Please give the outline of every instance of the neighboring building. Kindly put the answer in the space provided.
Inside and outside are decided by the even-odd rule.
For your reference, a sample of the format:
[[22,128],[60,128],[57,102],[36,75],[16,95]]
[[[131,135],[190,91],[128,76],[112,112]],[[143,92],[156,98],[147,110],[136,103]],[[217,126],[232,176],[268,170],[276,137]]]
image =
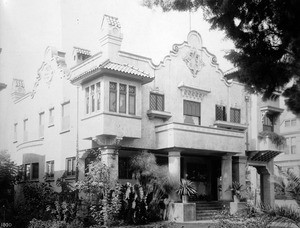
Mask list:
[[215,57],[203,46],[201,36],[195,30],[189,33],[186,41],[181,44],[174,44],[172,50],[159,65],[153,64],[150,58],[128,53],[120,50],[122,39],[121,27],[117,18],[105,15],[102,24],[100,42],[101,52],[91,56],[90,50],[74,47],[73,52],[73,62],[66,63],[65,54],[50,47],[46,49],[44,61],[40,67],[33,91],[26,92],[24,82],[16,79],[13,83],[13,93],[14,105],[11,111],[14,115],[11,125],[12,140],[11,145],[12,157],[22,168],[24,179],[32,181],[53,181],[65,173],[70,181],[76,180],[76,158],[79,158],[79,178],[83,177],[88,163],[94,159],[91,150],[100,153],[104,162],[114,170],[114,177],[121,182],[133,181],[129,168],[129,158],[143,151],[148,151],[156,155],[158,163],[168,165],[170,173],[175,179],[188,178],[196,184],[198,194],[215,201],[232,201],[232,194],[228,190],[234,180],[245,185],[246,163],[257,168],[261,176],[262,200],[271,205],[274,200],[274,187],[270,179],[273,173],[273,159],[279,152],[266,138],[260,141],[256,138],[263,127],[276,131],[275,118],[281,112],[276,101],[262,102],[255,96],[250,97],[244,90],[244,86],[233,79],[227,80],[219,68]]
[[280,132],[286,139],[286,145],[284,149],[284,153],[283,153],[275,159],[275,164],[282,167],[285,170],[289,170],[293,171],[296,175],[300,176],[300,117],[295,115],[291,112],[287,110],[287,108],[284,103],[284,101],[282,98],[281,106],[285,109],[282,115],[281,114],[280,125]]

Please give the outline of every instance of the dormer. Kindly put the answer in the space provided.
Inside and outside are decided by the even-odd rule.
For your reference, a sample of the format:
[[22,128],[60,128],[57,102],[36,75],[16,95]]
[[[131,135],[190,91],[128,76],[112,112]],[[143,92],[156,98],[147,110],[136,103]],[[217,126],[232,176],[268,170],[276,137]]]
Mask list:
[[121,26],[119,22],[118,18],[107,15],[104,15],[103,18],[101,26],[100,39],[99,38],[100,46],[103,56],[104,56],[108,59],[112,60],[112,61],[116,60],[117,54],[120,49],[123,37],[123,35],[121,32]]
[[85,49],[77,47],[74,47],[73,50],[73,54],[74,62],[75,64],[79,64],[84,61],[88,58],[91,57],[91,53],[90,50]]
[[19,99],[25,95],[26,93],[24,83],[24,81],[20,79],[13,79],[12,88],[12,94],[11,94],[14,101],[18,100]]

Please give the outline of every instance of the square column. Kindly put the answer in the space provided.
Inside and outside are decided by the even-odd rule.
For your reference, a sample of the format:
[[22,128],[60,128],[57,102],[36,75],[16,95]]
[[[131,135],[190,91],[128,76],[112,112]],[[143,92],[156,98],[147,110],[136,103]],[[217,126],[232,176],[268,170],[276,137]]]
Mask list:
[[242,188],[245,189],[246,187],[246,167],[247,157],[245,156],[233,156],[232,159],[233,170],[232,177],[233,181],[240,182],[238,183],[242,184]]
[[228,201],[232,201],[232,193],[230,190],[230,188],[232,184],[232,156],[223,156],[222,159],[221,169],[221,173],[222,181],[221,179],[222,187],[222,191],[221,200]]
[[260,186],[261,196],[261,200],[264,205],[267,205],[273,207],[275,202],[275,194],[274,185],[273,174],[274,176],[273,160],[271,160],[267,165],[266,167],[261,167],[257,168],[257,170],[260,175]]
[[[171,177],[175,184],[175,190],[179,187],[181,178],[181,156],[180,152],[176,151],[172,152],[169,152],[168,157],[168,163],[169,173]],[[173,201],[179,201],[180,199],[176,193],[175,191],[171,193],[171,196],[170,196]]]
[[117,148],[105,148],[101,150],[101,161],[110,169],[110,173],[111,179],[117,181],[118,179],[118,150],[115,149]]

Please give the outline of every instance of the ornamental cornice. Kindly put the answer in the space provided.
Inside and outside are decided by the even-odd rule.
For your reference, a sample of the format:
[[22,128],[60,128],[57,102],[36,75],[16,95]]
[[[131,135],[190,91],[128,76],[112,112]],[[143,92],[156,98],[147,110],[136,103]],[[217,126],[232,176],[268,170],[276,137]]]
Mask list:
[[184,84],[182,81],[178,86],[179,89],[181,90],[182,96],[183,97],[196,100],[202,100],[203,98],[204,97],[211,92],[210,90],[197,88],[189,86],[184,85]]

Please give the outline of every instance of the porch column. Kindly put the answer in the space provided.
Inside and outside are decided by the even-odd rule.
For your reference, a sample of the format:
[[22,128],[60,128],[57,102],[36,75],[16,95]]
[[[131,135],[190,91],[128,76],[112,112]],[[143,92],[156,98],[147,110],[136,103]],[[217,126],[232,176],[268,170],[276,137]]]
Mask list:
[[263,167],[257,168],[257,170],[260,175],[260,184],[261,200],[264,205],[268,205],[272,207],[274,206],[275,198],[274,181],[272,180],[274,172],[273,164],[273,160],[267,164],[267,167]]
[[231,201],[232,199],[232,192],[229,190],[231,185],[232,185],[232,156],[223,156],[222,159],[221,169],[222,181],[221,180],[222,186],[222,200],[227,201]]
[[[168,157],[168,166],[170,175],[172,179],[175,183],[175,190],[179,186],[181,177],[181,163],[180,158],[181,160],[181,156],[180,152],[176,151],[172,151],[174,152],[169,152]],[[171,194],[171,199],[175,201],[181,200],[180,199],[178,195],[177,195],[175,191]]]
[[108,147],[101,150],[101,161],[110,168],[111,178],[113,180],[117,181],[118,179],[118,151],[113,147]]
[[246,187],[246,165],[247,157],[245,156],[233,156],[232,159],[233,159],[232,163],[233,167],[233,172],[232,177],[233,181],[239,182],[239,183],[243,185],[243,187],[241,188],[245,189]]

